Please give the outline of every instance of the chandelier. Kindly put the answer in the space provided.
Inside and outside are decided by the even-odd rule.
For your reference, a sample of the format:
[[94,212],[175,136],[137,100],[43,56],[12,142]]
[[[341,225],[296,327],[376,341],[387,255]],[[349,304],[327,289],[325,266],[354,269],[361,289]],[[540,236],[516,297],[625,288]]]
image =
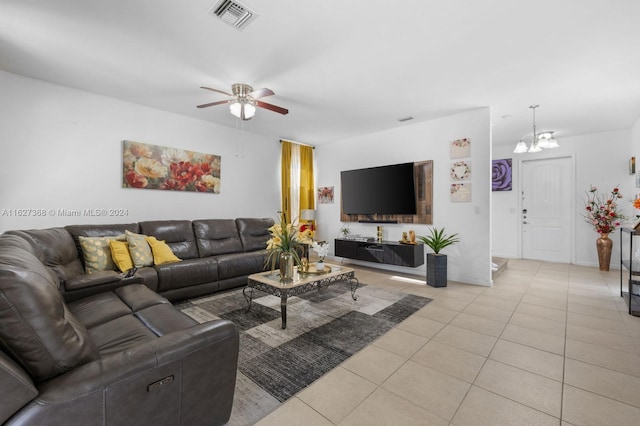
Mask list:
[[[531,134],[527,133],[521,137],[513,152],[516,153],[521,153],[528,152],[533,153],[542,151],[544,149],[549,149],[558,148],[559,146],[553,135],[554,131],[546,131],[537,133],[536,128],[535,113],[535,109],[539,107],[539,105],[532,105],[528,107],[531,108],[533,113],[533,131]],[[526,141],[524,140],[530,138],[532,139],[531,144],[528,148]]]

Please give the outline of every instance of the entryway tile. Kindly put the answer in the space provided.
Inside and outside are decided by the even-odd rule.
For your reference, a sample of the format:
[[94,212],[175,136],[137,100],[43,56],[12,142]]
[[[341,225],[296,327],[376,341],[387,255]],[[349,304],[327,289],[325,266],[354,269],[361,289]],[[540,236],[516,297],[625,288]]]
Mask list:
[[452,425],[461,426],[557,426],[559,419],[537,410],[483,389],[472,386],[453,419]]
[[500,337],[500,338],[532,347],[557,354],[564,355],[565,341],[564,337],[552,334],[542,332],[519,326],[511,324],[508,324]]
[[627,374],[630,374],[640,378],[640,356],[626,352],[619,351],[605,347],[577,341],[570,339],[566,339],[566,357],[597,365]]
[[382,387],[411,402],[443,418],[450,420],[459,406],[471,385],[463,381],[450,376],[412,361],[408,361],[382,385]]
[[[345,420],[340,423],[340,426],[351,426],[374,425],[390,426],[405,425],[409,426],[414,425],[447,426],[450,422],[441,418],[419,406],[404,399],[382,388],[379,388],[371,395],[350,414]],[[296,424],[308,424],[304,421]]]
[[564,357],[556,354],[527,346],[505,340],[499,339],[489,357],[494,360],[558,381],[563,381],[563,375]]
[[511,318],[509,324],[516,325],[538,331],[564,337],[565,333],[565,323],[546,319],[539,316],[535,316],[518,312],[515,312]]
[[398,369],[400,366],[406,362],[405,358],[375,346],[371,345],[351,357],[341,364],[342,367],[374,383],[379,385]]
[[506,324],[506,323],[474,315],[470,315],[462,312],[450,322],[451,325],[496,337],[500,335]]
[[473,353],[486,357],[492,349],[497,339],[495,337],[479,333],[451,325],[448,325],[440,331],[433,339],[442,343],[448,344]]
[[473,385],[475,385],[551,415],[560,418],[561,412],[561,405],[562,383],[530,372],[488,359]]
[[299,393],[298,398],[315,410],[334,423],[340,422],[368,396],[377,388],[375,384],[341,367],[338,367]]
[[394,328],[372,343],[376,346],[401,356],[406,359],[410,358],[412,356],[423,346],[427,343],[429,339],[398,328]]
[[414,315],[411,316],[396,326],[396,328],[410,332],[423,337],[430,338],[440,331],[446,324],[426,318]]
[[486,358],[482,356],[445,344],[431,340],[410,359],[426,366],[437,370],[467,382],[472,383],[485,362]]
[[636,407],[626,404],[586,391],[565,384],[563,395],[563,420],[575,425],[586,426],[619,425],[635,425],[639,424],[640,416],[640,409]]
[[296,398],[292,398],[279,408],[271,413],[254,425],[259,426],[270,426],[293,425],[300,423],[300,419],[304,419],[305,426],[332,426],[333,423],[321,415],[303,402]]
[[581,389],[596,393],[640,408],[640,378],[632,376],[601,367],[567,358],[565,366],[565,383]]

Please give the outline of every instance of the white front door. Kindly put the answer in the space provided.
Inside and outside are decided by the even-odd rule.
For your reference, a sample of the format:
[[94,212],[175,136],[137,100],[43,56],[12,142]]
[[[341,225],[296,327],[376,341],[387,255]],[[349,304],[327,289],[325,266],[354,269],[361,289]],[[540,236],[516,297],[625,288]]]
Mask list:
[[572,255],[572,246],[571,242],[573,237],[571,220],[574,182],[572,174],[574,160],[570,157],[522,161],[522,208],[521,212],[522,226],[522,258],[563,263],[571,263]]

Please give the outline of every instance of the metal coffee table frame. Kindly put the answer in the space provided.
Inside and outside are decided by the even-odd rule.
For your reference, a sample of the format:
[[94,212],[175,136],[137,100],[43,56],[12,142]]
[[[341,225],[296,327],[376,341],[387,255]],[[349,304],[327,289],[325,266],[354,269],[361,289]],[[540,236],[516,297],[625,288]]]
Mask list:
[[250,311],[254,290],[258,290],[281,298],[281,309],[282,329],[286,329],[287,313],[286,314],[287,301],[290,296],[297,296],[309,292],[316,289],[319,291],[335,283],[347,281],[350,285],[351,295],[353,300],[358,300],[355,294],[359,284],[358,280],[355,276],[354,270],[347,268],[343,268],[336,272],[330,272],[326,274],[315,275],[300,273],[296,273],[297,278],[288,283],[281,282],[277,271],[254,274],[249,276],[247,285],[243,290],[243,294],[248,303],[247,312]]

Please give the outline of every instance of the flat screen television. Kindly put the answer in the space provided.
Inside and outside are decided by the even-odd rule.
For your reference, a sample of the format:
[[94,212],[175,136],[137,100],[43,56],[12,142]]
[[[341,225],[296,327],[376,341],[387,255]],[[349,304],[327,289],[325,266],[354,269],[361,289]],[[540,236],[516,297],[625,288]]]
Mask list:
[[343,213],[357,215],[411,215],[416,214],[416,200],[414,180],[414,167],[413,163],[398,164],[361,169],[341,171],[341,193]]

